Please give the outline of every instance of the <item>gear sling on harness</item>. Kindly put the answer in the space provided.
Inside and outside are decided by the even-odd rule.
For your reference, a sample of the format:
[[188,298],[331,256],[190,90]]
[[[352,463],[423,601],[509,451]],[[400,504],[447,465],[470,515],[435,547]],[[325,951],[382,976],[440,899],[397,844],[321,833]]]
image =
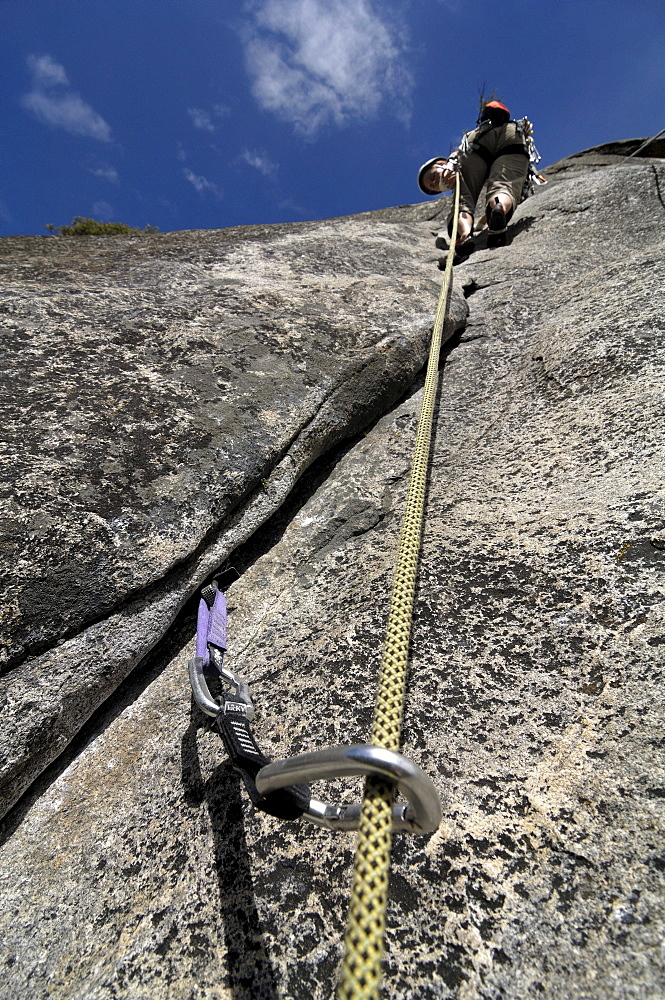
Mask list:
[[[429,776],[399,752],[409,646],[420,544],[422,534],[440,351],[451,282],[455,242],[451,240],[432,335],[404,517],[395,568],[371,743],[333,747],[271,763],[259,750],[249,724],[254,712],[247,684],[224,666],[226,643],[226,601],[215,583],[203,589],[199,607],[196,654],[188,666],[194,699],[203,712],[214,718],[226,749],[256,808],[288,820],[302,816],[330,829],[359,830],[338,1000],[374,1000],[379,996],[384,940],[392,831],[427,833],[439,828],[442,809],[437,791]],[[315,779],[366,774],[363,804],[333,805],[311,798],[308,782]],[[214,698],[207,684],[213,680],[234,689]],[[453,219],[459,215],[460,183],[456,174]],[[395,805],[395,787],[408,800]]]

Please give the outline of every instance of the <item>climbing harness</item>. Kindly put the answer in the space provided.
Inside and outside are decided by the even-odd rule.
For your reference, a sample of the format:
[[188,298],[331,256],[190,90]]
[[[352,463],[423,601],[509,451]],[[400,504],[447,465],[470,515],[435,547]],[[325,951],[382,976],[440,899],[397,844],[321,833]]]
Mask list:
[[[333,747],[272,762],[260,751],[249,726],[254,710],[247,684],[225,667],[226,633],[226,600],[215,582],[202,590],[198,611],[196,654],[188,666],[194,700],[204,713],[213,718],[232,762],[257,808],[284,819],[303,817],[330,830],[359,830],[338,1000],[375,1000],[379,992],[384,940],[392,831],[426,834],[438,828],[442,817],[438,792],[429,776],[399,752],[409,646],[417,570],[423,525],[440,351],[451,282],[455,242],[451,239],[433,330],[405,510],[398,551],[370,744]],[[363,804],[329,804],[310,797],[309,781],[351,775],[366,775]],[[460,198],[459,173],[455,179],[453,218],[456,230]],[[396,788],[407,801],[394,804]]]
[[[482,121],[476,129],[465,133],[459,146],[447,160],[453,169],[459,170],[466,157],[472,153],[480,155],[489,170],[496,159],[503,155],[518,154],[526,155],[529,161],[528,169],[520,197],[520,203],[532,195],[538,186],[547,183],[546,178],[539,173],[537,166],[541,159],[533,138],[533,124],[525,117],[518,120],[511,120],[523,142],[506,145],[494,154],[478,140],[495,126],[490,120]],[[475,132],[474,141],[469,137]]]

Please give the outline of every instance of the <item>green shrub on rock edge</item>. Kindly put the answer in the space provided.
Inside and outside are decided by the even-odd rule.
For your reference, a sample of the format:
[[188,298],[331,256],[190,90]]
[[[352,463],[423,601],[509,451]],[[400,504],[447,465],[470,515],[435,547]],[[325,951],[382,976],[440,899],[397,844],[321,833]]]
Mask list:
[[145,229],[133,228],[124,223],[104,222],[85,217],[77,216],[72,221],[71,225],[57,227],[47,223],[46,228],[51,232],[64,236],[109,235],[140,235],[160,232],[158,227],[147,225]]

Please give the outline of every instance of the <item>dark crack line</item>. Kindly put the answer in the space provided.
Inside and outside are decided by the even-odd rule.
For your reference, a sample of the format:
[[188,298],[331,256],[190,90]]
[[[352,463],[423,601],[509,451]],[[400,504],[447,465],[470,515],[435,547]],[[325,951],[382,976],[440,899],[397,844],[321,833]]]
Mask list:
[[653,173],[656,189],[657,197],[662,207],[665,209],[665,202],[662,195],[660,187],[660,180],[658,172],[655,166],[651,165],[651,169]]
[[[20,658],[5,664],[0,672],[0,678],[8,676],[24,665],[58,648],[62,643],[76,639],[95,626],[135,605],[146,601],[181,576],[191,576],[197,563],[251,507],[262,495],[268,492],[265,484],[269,484],[271,476],[291,457],[290,452],[307,434],[308,430],[316,425],[316,421],[346,384],[358,379],[366,369],[371,368],[375,358],[375,354],[370,358],[349,364],[309,416],[305,418],[277,454],[270,459],[270,466],[262,470],[266,475],[251,483],[246,490],[226,513],[222,521],[212,525],[192,551],[181,559],[171,564],[164,575],[131,592],[116,604],[104,612],[86,619],[78,625],[63,631],[56,643],[52,638],[30,645]],[[319,457],[315,452],[295,483]],[[287,493],[275,509],[283,506],[294,487],[294,482]],[[196,581],[185,596],[184,601],[198,585]],[[329,447],[335,448],[338,442],[334,442]]]
[[[92,742],[105,731],[124,710],[140,698],[149,685],[159,677],[170,661],[184,649],[195,633],[198,604],[198,592],[187,600],[163,635],[115,689],[97,708],[72,737],[68,745],[34,780],[0,821],[0,847],[21,823],[31,807]],[[427,366],[426,362],[415,379],[399,399],[383,412],[377,415],[365,429],[335,446],[313,462],[294,486],[286,499],[254,533],[236,548],[213,575],[224,590],[242,577],[260,557],[274,547],[303,506],[330,476],[336,466],[386,415],[397,409],[423,388]],[[439,387],[435,406],[432,457],[434,453],[438,422],[439,402],[443,384],[443,370],[450,357],[461,344],[467,321],[447,339],[441,350]]]

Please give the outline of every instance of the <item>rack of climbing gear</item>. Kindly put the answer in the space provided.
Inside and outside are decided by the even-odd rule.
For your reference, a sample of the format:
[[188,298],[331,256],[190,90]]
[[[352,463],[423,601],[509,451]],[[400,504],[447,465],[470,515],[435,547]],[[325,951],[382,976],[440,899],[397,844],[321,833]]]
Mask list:
[[[332,830],[359,830],[338,1000],[377,1000],[379,993],[384,941],[392,832],[428,833],[437,829],[442,817],[438,791],[429,776],[399,752],[411,626],[422,532],[441,346],[451,284],[455,241],[451,239],[434,323],[405,510],[397,556],[370,744],[333,747],[272,762],[260,750],[249,725],[255,711],[247,684],[224,666],[226,646],[226,600],[216,583],[203,589],[199,603],[196,654],[188,666],[194,700],[203,712],[214,719],[230,759],[241,776],[252,803],[258,808],[282,819],[304,818]],[[366,775],[363,803],[348,805],[323,803],[311,796],[309,781],[356,775]],[[461,183],[456,172],[451,231],[457,230]],[[407,800],[395,804],[396,790]],[[221,690],[214,695],[209,685]]]

